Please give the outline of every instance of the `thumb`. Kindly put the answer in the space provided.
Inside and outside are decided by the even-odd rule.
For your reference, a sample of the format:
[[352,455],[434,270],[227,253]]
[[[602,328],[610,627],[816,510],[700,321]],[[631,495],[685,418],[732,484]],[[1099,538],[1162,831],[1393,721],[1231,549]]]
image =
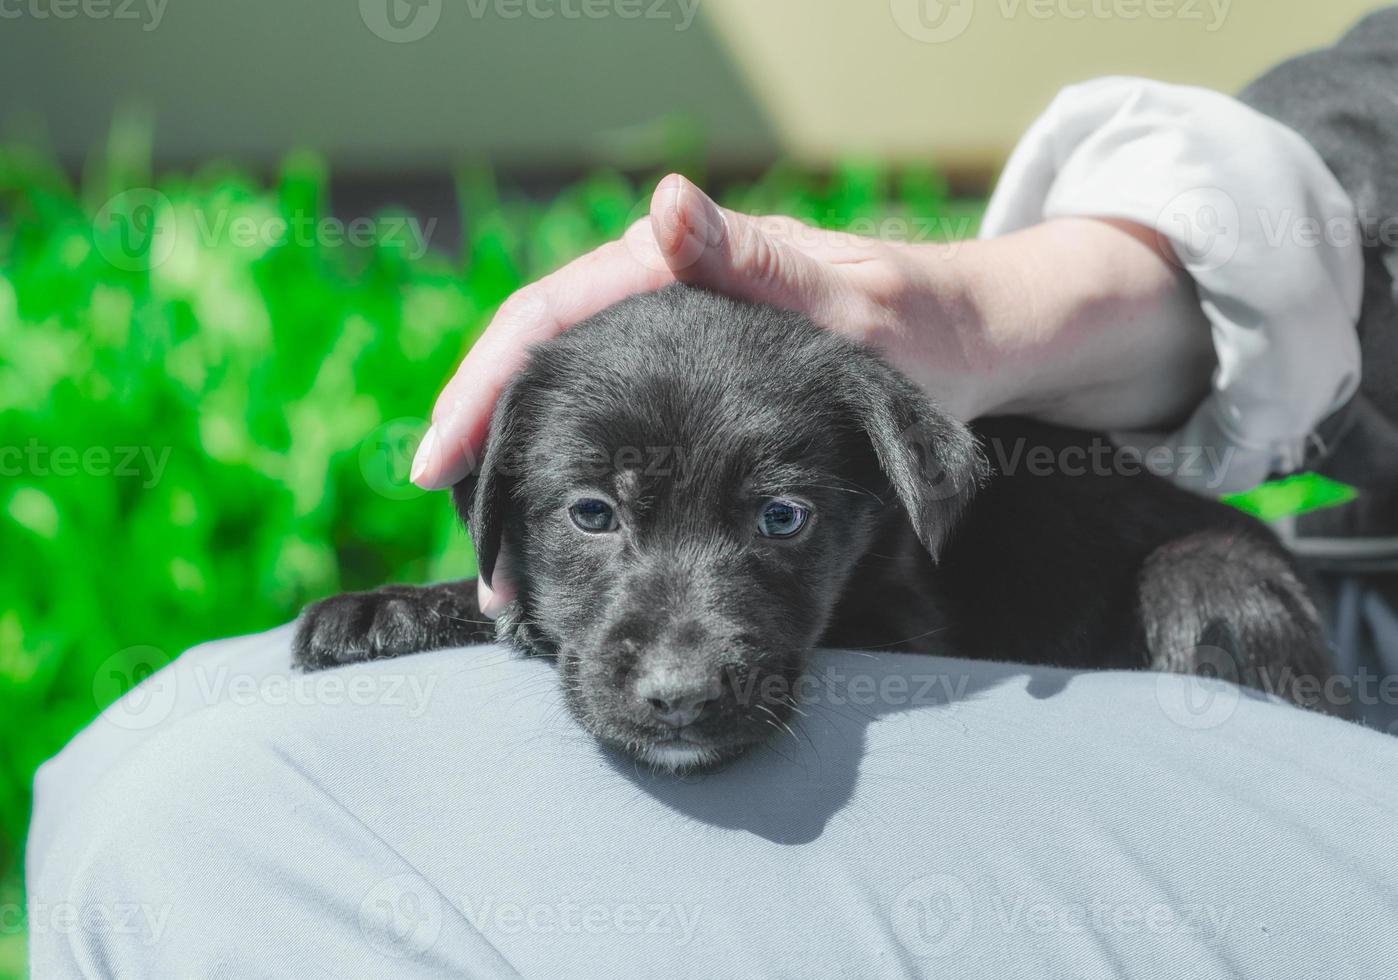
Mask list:
[[719,207],[708,195],[682,176],[673,173],[659,183],[650,202],[652,231],[661,254],[677,279],[738,297],[797,310],[811,310],[826,286],[822,266],[753,217]]

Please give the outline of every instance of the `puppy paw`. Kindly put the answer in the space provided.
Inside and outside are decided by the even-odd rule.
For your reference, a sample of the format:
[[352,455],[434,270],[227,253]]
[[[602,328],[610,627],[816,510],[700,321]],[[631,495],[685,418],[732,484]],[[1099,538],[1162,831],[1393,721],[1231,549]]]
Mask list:
[[334,596],[308,606],[299,618],[292,648],[292,663],[295,668],[311,671],[347,664],[395,657],[431,649],[433,609],[410,592],[397,590],[379,590],[371,592],[350,593]]
[[1279,543],[1259,527],[1244,530],[1217,528],[1192,534],[1157,548],[1146,560],[1139,580],[1139,609],[1152,668],[1160,670],[1214,676],[1288,700],[1300,706],[1345,717],[1349,710],[1346,705],[1329,703],[1321,693],[1333,670],[1320,617],[1308,592]]

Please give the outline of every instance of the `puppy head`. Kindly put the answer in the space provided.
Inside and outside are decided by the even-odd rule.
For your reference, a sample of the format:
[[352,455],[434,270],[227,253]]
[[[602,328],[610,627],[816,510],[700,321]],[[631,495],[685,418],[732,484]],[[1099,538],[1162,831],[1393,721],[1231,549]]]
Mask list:
[[661,768],[684,769],[724,762],[783,728],[793,708],[793,684],[823,632],[851,572],[887,520],[905,522],[934,556],[978,482],[982,465],[972,436],[871,353],[787,313],[679,286],[626,300],[538,348],[496,405],[485,455],[476,473],[455,488],[455,499],[476,544],[480,573],[488,582],[502,547],[510,555],[519,592],[499,624],[518,643],[557,658],[569,709],[597,738]]

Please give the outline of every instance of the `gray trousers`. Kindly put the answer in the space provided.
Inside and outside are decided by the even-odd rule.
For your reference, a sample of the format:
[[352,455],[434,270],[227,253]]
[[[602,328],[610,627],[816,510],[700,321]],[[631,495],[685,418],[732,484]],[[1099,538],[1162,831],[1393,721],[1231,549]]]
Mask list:
[[1390,978],[1398,950],[1398,740],[1210,680],[1135,672],[1084,673],[911,655],[821,654],[791,733],[713,776],[662,777],[602,751],[563,711],[552,667],[487,647],[438,652],[301,677],[288,675],[288,630],[196,648],[119,702],[41,770],[27,862],[33,975],[38,978],[491,977],[573,978],[932,977]]

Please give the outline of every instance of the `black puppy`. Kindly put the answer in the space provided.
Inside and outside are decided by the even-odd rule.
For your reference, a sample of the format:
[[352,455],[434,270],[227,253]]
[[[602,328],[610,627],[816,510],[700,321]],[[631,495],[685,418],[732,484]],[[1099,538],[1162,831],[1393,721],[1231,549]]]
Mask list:
[[1280,545],[1265,528],[1234,509],[1197,497],[1137,467],[1085,468],[1108,447],[1101,437],[1014,418],[961,425],[870,351],[792,314],[678,285],[623,301],[539,347],[496,405],[483,461],[453,492],[488,583],[502,548],[510,557],[519,597],[492,626],[479,614],[474,581],[342,595],[311,605],[302,616],[293,651],[297,665],[309,669],[497,639],[556,660],[573,714],[598,737],[660,767],[685,768],[724,761],[770,735],[794,709],[791,691],[813,646],[927,651],[949,643],[966,655],[1066,666],[1209,670],[1301,702],[1297,681],[1326,677],[1325,647],[1313,607]]

